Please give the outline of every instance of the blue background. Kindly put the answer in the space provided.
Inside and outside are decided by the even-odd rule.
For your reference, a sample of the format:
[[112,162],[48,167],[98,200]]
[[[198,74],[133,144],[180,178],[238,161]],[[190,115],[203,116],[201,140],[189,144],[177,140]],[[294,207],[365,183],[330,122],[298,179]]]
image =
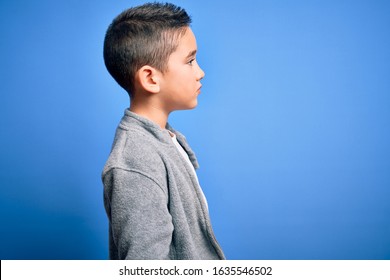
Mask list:
[[[390,6],[389,1],[265,1],[194,1],[173,1],[191,13],[199,50],[198,61],[206,73],[197,110],[174,112],[169,119],[172,125],[185,134],[196,152],[201,166],[198,175],[210,206],[210,212],[216,234],[229,259],[390,259]],[[109,152],[116,126],[129,102],[126,94],[109,75],[103,63],[102,44],[106,29],[113,18],[124,9],[143,2],[139,1],[78,1],[74,0],[48,1],[0,0],[0,68],[1,120],[0,259],[106,259],[108,254],[108,227],[102,201],[101,171]]]

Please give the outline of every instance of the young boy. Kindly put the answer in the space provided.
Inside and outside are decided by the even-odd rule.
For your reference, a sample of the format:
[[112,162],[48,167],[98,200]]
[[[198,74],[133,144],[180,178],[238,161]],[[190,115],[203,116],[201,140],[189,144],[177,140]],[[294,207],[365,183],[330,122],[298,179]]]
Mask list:
[[183,135],[173,129],[167,122],[169,115],[172,111],[195,108],[201,87],[200,80],[204,77],[204,73],[197,63],[196,58],[197,47],[195,37],[189,25],[191,21],[185,10],[172,4],[149,3],[144,5],[128,9],[114,19],[107,31],[104,43],[104,58],[107,69],[113,77],[130,95],[130,107],[125,113],[117,129],[111,152],[102,173],[105,206],[109,221],[109,253],[111,259],[225,259],[224,255],[213,233],[208,212],[207,202],[199,185],[195,170],[198,166],[196,158]]

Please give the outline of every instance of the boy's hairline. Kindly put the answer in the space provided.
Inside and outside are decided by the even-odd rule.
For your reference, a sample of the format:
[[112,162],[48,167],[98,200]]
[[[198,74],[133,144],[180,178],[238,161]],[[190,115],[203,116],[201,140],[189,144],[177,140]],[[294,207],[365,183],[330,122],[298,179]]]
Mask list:
[[[140,69],[145,66],[149,66],[163,73],[167,70],[168,63],[169,59],[174,52],[176,51],[182,37],[185,36],[186,32],[190,29],[191,29],[190,25],[187,25],[180,28],[175,29],[167,30],[162,31],[162,33],[167,33],[171,32],[175,34],[177,34],[172,37],[174,41],[175,39],[175,47],[171,53],[170,53],[164,66],[163,69],[157,69],[159,68],[150,64],[146,64],[139,66],[136,72]],[[197,52],[197,50],[194,50],[190,52],[187,57],[189,57]]]

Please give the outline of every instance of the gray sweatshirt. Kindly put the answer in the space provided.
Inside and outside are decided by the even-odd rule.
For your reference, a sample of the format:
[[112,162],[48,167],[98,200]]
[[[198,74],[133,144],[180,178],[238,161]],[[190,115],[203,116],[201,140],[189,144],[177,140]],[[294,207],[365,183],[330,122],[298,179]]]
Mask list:
[[[173,143],[168,132],[161,129],[157,124],[130,111],[127,109],[117,129],[111,152],[103,171],[102,176],[104,187],[104,202],[109,221],[109,251],[110,259],[225,259],[224,255],[214,235],[211,224],[206,203],[196,177],[188,163],[183,157]],[[175,133],[178,141],[187,153],[195,169],[198,165],[195,155],[187,143],[185,137],[167,124],[167,129]]]

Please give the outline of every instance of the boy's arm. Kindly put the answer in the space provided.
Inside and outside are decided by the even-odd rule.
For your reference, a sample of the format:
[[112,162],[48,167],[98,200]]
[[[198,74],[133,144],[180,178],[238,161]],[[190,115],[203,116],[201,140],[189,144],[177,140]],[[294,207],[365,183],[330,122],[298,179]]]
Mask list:
[[105,177],[105,182],[106,188],[105,199],[108,204],[113,239],[118,251],[118,255],[120,259],[169,259],[170,245],[171,245],[173,228],[171,216],[168,210],[168,199],[167,195],[155,181],[144,174],[133,171],[129,171],[121,169],[112,169]]

